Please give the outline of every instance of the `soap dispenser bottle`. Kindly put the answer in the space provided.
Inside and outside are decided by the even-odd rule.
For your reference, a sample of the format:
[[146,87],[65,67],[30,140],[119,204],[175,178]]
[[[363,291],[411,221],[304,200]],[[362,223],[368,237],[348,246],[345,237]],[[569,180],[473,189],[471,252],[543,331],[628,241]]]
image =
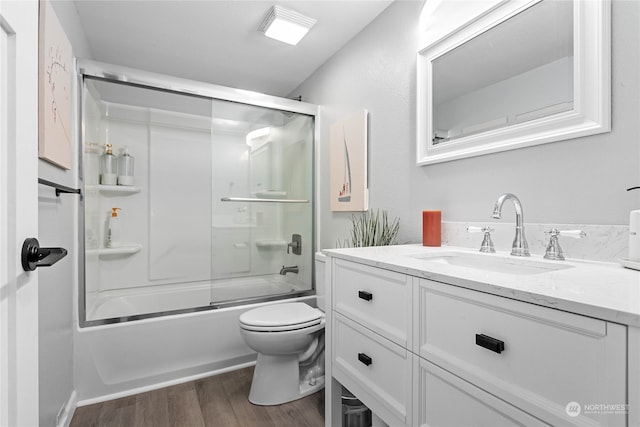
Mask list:
[[123,153],[118,159],[118,185],[129,186],[133,185],[134,162],[134,158],[129,154],[128,147],[124,147]]
[[120,222],[117,211],[123,209],[114,207],[112,210],[110,218],[108,220],[105,246],[109,248],[119,247],[121,244]]
[[105,185],[117,185],[117,167],[116,158],[112,152],[112,145],[108,143],[105,146],[105,151],[101,158],[100,171],[100,184]]

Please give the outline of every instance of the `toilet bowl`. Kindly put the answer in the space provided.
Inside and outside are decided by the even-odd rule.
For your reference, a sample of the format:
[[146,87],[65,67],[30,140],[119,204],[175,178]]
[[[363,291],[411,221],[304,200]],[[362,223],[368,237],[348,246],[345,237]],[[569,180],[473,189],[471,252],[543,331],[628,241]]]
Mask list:
[[[324,386],[324,334],[325,316],[321,310],[300,302],[291,302],[268,305],[247,311],[240,316],[240,331],[247,345],[259,354],[257,359],[248,400],[256,405],[276,405],[296,400],[321,390]],[[316,271],[324,272],[324,257],[316,258]]]

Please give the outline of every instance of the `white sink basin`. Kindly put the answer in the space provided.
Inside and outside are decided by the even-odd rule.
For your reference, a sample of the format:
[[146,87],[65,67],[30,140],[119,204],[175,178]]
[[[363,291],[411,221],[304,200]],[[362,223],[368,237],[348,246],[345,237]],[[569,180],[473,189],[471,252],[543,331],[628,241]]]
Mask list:
[[459,252],[450,251],[442,253],[424,254],[410,256],[417,259],[433,264],[443,264],[493,272],[517,275],[532,275],[573,268],[573,266],[556,262],[550,262],[542,260],[535,260],[527,258],[509,257],[494,254]]

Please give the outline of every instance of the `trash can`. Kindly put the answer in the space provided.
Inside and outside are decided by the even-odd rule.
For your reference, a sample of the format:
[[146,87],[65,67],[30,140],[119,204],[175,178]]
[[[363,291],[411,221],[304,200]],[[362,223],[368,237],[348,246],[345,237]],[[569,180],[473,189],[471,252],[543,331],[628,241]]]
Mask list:
[[369,409],[350,392],[344,387],[342,389],[342,423],[343,427],[370,427],[372,422],[372,417],[371,410]]

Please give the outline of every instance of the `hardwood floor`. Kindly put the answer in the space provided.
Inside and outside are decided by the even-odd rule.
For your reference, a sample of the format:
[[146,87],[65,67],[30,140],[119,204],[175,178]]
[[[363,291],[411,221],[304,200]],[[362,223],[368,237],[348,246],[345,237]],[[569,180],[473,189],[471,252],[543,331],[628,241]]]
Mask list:
[[323,391],[290,403],[274,406],[259,406],[249,403],[248,396],[254,367],[250,367],[195,381],[109,401],[77,408],[71,422],[70,427],[258,427],[266,426],[281,427],[324,427],[324,395]]

